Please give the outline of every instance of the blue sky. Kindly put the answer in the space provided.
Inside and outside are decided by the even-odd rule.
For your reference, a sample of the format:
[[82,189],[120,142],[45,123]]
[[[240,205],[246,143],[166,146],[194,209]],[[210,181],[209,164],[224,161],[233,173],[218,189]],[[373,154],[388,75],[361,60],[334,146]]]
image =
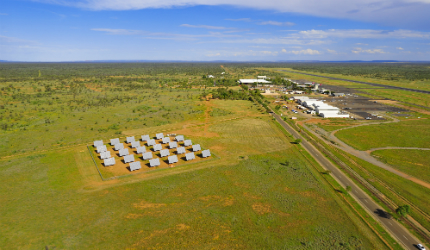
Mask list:
[[317,60],[387,60],[430,61],[430,0],[304,0],[300,1],[284,0],[269,0],[263,1],[245,0],[123,0],[2,0],[0,4],[0,60],[23,61],[67,61],[90,60],[174,60],[201,61],[224,60],[242,61]]

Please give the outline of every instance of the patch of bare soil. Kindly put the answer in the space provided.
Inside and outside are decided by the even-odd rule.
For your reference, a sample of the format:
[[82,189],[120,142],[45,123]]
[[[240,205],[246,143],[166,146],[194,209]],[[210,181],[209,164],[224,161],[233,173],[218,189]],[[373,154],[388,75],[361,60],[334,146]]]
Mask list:
[[310,119],[304,122],[307,123],[315,123],[319,124],[317,123],[323,124],[330,123],[330,120],[324,119],[326,120],[322,119],[312,118],[314,119]]
[[260,215],[266,214],[271,212],[271,206],[267,204],[257,203],[255,204],[253,204],[252,207],[255,212]]
[[143,200],[141,202],[133,204],[134,207],[140,209],[154,208],[158,208],[166,206],[166,204],[162,203],[150,203]]

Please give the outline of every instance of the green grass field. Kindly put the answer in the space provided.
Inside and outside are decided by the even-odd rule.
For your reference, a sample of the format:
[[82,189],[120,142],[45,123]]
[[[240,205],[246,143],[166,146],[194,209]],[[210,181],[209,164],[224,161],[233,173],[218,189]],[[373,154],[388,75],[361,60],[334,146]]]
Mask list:
[[378,157],[378,159],[388,164],[401,171],[417,178],[425,181],[430,183],[430,164],[429,166],[430,158],[430,151],[418,150],[397,150],[393,149],[391,150],[381,150],[373,151],[371,155]]
[[335,135],[340,139],[352,146],[360,150],[366,150],[374,148],[387,147],[409,147],[430,148],[430,131],[428,128],[430,125],[430,119],[421,119],[417,120],[403,121],[399,123],[380,124],[376,125],[363,126],[339,131]]

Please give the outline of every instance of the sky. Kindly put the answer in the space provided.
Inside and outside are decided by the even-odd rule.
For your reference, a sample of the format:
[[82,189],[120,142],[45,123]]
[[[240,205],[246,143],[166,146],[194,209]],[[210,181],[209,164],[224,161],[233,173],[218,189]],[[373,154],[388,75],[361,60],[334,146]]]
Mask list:
[[222,60],[237,61],[268,61],[309,60],[332,61],[366,60],[430,61],[430,0],[234,0],[55,0],[0,0],[0,60],[17,61],[35,61],[39,62],[101,60],[157,60],[212,61]]

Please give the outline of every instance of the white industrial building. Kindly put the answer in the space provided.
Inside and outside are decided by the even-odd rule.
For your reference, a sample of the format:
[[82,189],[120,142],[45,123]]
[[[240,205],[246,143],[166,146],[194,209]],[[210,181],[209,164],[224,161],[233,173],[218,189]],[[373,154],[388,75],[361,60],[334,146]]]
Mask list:
[[309,97],[294,97],[295,100],[300,104],[305,107],[306,107],[310,110],[314,111],[320,116],[324,118],[350,118],[349,114],[345,113],[344,113],[338,108],[327,104],[322,101],[315,99],[309,99]]
[[264,79],[239,79],[238,83],[239,82],[241,84],[254,84],[252,83],[262,84],[271,83],[271,82]]

